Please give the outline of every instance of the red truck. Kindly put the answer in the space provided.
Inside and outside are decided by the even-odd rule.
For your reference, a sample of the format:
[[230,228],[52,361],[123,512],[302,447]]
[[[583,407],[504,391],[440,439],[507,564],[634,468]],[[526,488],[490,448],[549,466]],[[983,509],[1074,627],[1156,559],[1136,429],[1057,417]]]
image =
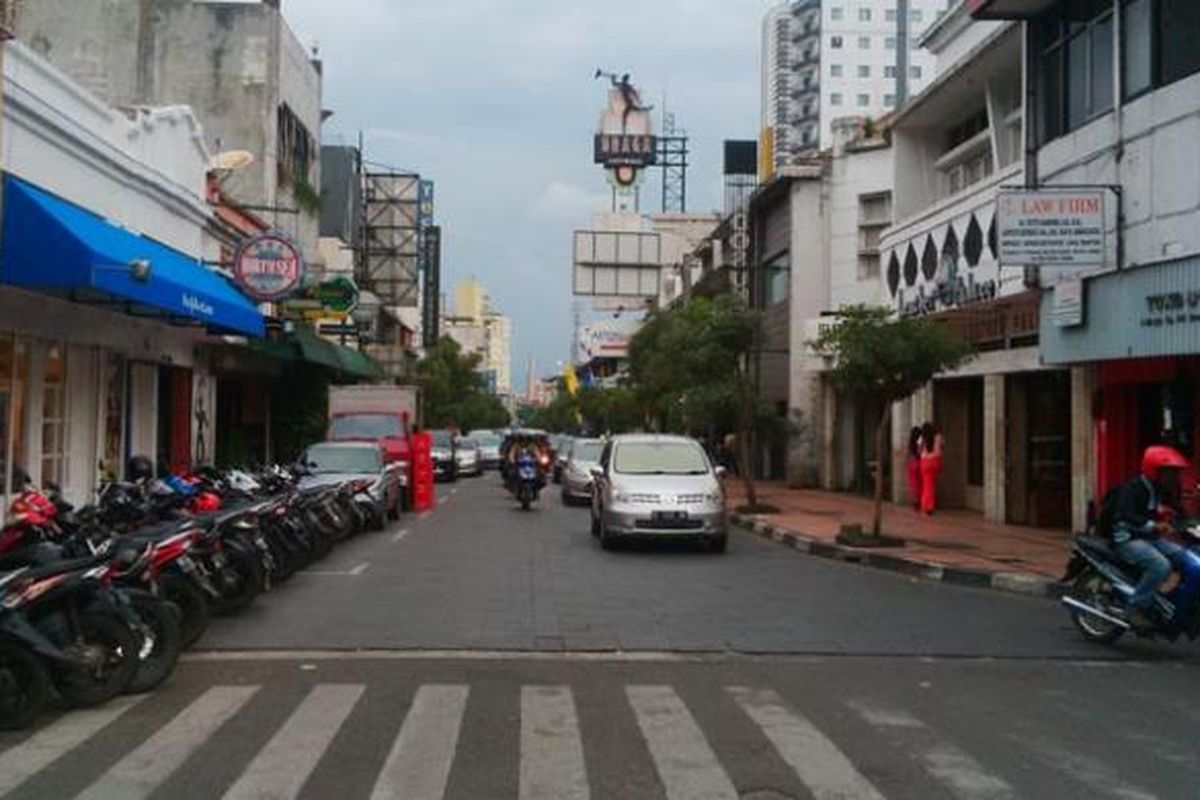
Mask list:
[[376,441],[383,447],[385,458],[389,463],[399,463],[404,466],[400,471],[402,483],[402,503],[406,511],[412,505],[412,461],[409,437],[413,426],[419,424],[419,388],[414,386],[356,385],[354,386],[330,386],[328,407],[329,421],[326,437],[327,441]]

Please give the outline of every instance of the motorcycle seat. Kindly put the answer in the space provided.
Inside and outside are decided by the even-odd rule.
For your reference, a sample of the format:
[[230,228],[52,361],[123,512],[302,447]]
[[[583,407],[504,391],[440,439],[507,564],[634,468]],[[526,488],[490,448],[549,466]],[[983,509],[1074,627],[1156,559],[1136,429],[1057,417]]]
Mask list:
[[37,580],[55,575],[87,569],[102,563],[107,559],[90,558],[71,559],[40,566],[32,566],[20,573],[23,578]]

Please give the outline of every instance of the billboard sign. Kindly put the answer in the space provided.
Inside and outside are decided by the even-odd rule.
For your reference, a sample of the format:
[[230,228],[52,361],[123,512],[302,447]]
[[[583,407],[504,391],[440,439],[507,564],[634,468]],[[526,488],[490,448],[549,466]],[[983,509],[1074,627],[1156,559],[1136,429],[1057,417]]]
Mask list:
[[608,94],[608,104],[599,121],[594,141],[594,161],[604,167],[617,187],[627,189],[635,186],[643,169],[656,163],[658,147],[650,114],[653,106],[644,104],[637,88],[632,85],[629,74],[619,75],[597,69],[595,78],[607,78],[611,85]]
[[277,231],[266,231],[248,239],[238,249],[234,258],[233,270],[235,283],[249,296],[260,301],[276,301],[291,295],[301,287],[305,273],[305,264],[299,247],[287,234]]
[[1001,266],[1098,267],[1107,262],[1106,203],[1110,190],[1102,187],[1048,189],[1002,189],[997,199],[996,223],[998,247],[998,260]]
[[582,357],[589,361],[596,358],[611,358],[622,359],[628,356],[630,341],[641,325],[640,321],[633,319],[599,321],[585,326],[580,331],[579,350]]

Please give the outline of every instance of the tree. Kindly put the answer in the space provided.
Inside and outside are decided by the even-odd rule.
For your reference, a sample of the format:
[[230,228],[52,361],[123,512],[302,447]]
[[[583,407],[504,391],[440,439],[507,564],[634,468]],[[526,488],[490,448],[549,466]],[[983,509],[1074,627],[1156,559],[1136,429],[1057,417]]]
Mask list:
[[576,404],[585,428],[594,435],[628,432],[643,427],[643,414],[634,389],[624,386],[603,388],[584,388],[576,398]]
[[499,399],[486,392],[483,377],[479,372],[480,357],[475,354],[464,354],[459,344],[449,337],[442,337],[416,366],[416,373],[422,389],[425,425],[430,428],[456,427],[462,430],[503,427],[509,420],[509,414]]
[[726,294],[713,298],[693,297],[680,306],[653,313],[645,325],[634,335],[630,345],[630,378],[636,397],[657,429],[681,432],[711,440],[732,429],[738,433],[739,459],[749,509],[760,508],[750,468],[752,431],[761,417],[755,379],[748,366],[761,335],[761,318],[736,295]]
[[842,309],[836,316],[835,323],[825,328],[811,345],[814,351],[825,360],[830,370],[828,374],[836,389],[858,399],[873,399],[881,402],[883,409],[875,431],[876,467],[872,534],[875,539],[880,539],[883,489],[883,466],[886,453],[885,439],[893,404],[910,396],[940,373],[957,368],[974,356],[972,348],[947,327],[925,318],[897,317],[892,310],[884,307],[859,305]]

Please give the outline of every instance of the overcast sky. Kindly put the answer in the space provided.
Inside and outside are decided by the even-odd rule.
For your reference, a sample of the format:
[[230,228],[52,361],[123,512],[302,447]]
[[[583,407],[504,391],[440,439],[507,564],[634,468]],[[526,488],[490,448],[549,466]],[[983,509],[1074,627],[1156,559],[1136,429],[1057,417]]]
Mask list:
[[[571,230],[589,225],[591,214],[606,207],[609,195],[602,170],[591,164],[592,135],[605,100],[604,85],[591,77],[597,67],[629,73],[658,111],[666,104],[691,137],[693,164],[689,172],[688,211],[717,210],[721,201],[721,140],[756,137],[759,111],[758,52],[760,19],[772,0],[282,0],[285,16],[303,42],[318,44],[324,64],[324,105],[336,113],[324,130],[325,140],[351,142],[363,131],[367,159],[416,171],[436,182],[437,220],[443,228],[443,288],[452,293],[455,280],[475,276],[487,286],[496,306],[514,319],[514,390],[524,391],[526,358],[533,357],[538,374],[552,373],[556,361],[569,357],[572,323],[570,284]],[[643,208],[658,210],[658,177],[654,173],[643,188]]]

